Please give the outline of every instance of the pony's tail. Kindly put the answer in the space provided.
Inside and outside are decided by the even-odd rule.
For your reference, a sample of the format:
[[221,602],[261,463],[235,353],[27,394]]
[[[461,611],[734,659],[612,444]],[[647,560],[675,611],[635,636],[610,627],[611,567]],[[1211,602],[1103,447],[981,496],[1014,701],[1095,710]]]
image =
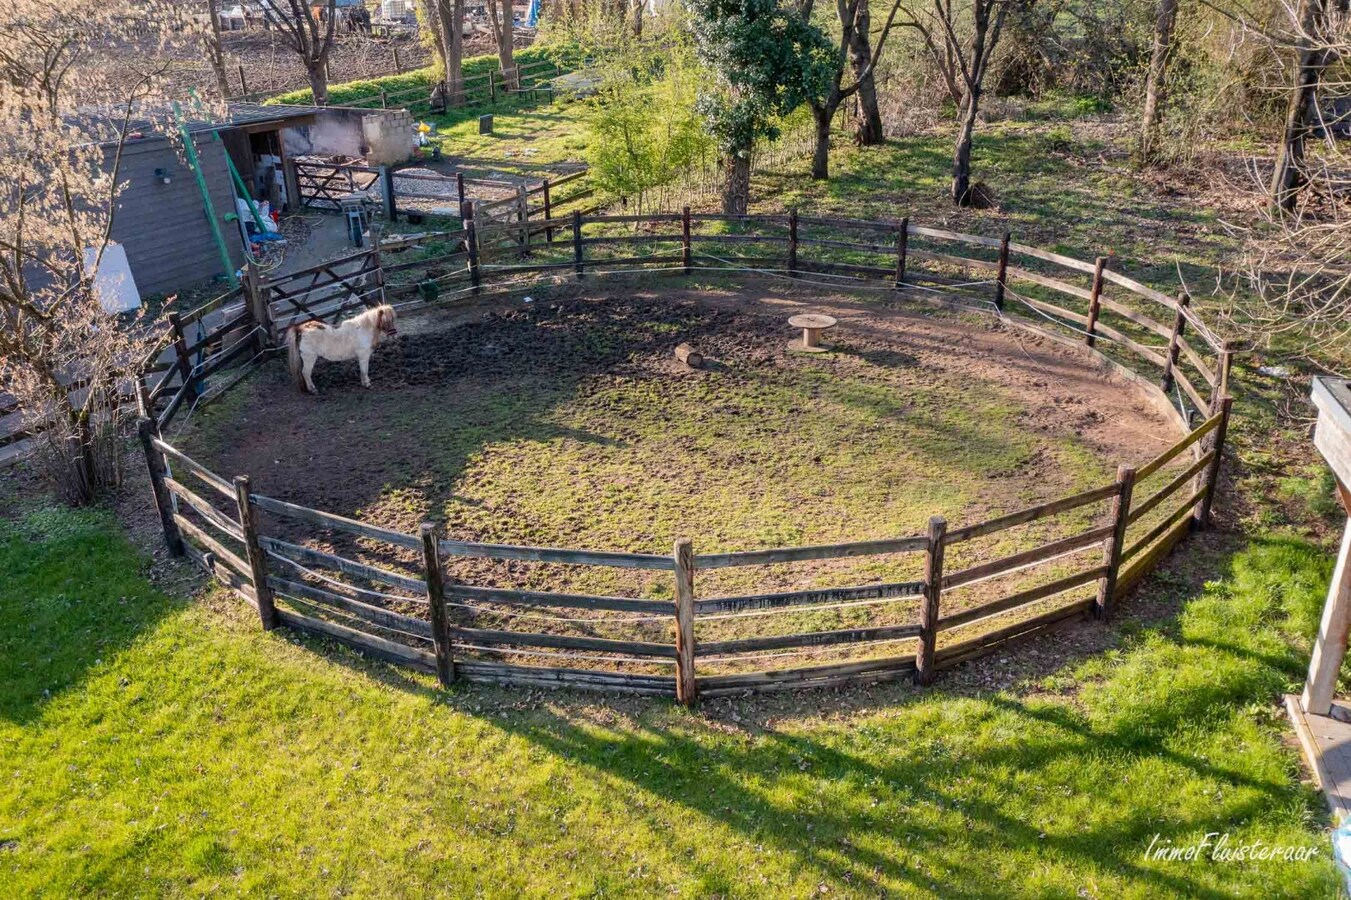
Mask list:
[[302,361],[298,345],[299,331],[298,327],[292,326],[286,330],[286,340],[288,359],[288,367],[299,389],[304,393],[306,389],[302,375]]

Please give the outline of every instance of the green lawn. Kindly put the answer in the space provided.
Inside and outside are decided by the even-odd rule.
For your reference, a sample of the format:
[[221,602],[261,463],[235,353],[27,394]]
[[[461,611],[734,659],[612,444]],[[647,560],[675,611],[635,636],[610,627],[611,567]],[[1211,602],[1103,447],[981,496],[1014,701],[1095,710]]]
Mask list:
[[1297,683],[1329,570],[1325,554],[1298,540],[1272,540],[1216,549],[1224,577],[1202,588],[1164,587],[1181,612],[1156,624],[1122,621],[1119,649],[1039,675],[1024,691],[874,688],[861,701],[825,693],[714,704],[693,713],[663,702],[597,703],[581,698],[499,693],[479,686],[442,693],[427,681],[278,633],[264,634],[242,606],[214,595],[193,603],[163,595],[141,575],[145,562],[101,513],[44,513],[0,530],[0,679],[0,879],[7,895],[530,896],[684,895],[707,896],[903,895],[1063,897],[1307,897],[1334,893],[1337,879],[1324,853],[1314,863],[1161,862],[1143,858],[1153,837],[1186,844],[1211,831],[1232,833],[1231,841],[1326,846],[1319,798],[1294,782],[1295,753],[1283,744],[1273,697]]

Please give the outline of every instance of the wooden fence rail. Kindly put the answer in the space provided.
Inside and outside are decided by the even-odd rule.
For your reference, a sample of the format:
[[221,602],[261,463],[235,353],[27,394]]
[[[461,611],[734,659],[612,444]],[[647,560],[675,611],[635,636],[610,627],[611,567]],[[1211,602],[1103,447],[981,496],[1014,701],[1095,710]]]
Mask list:
[[[1173,299],[1115,272],[1109,256],[1088,263],[1014,242],[910,224],[797,216],[697,216],[686,211],[679,215],[546,217],[531,226],[571,231],[542,263],[489,263],[514,250],[474,229],[404,239],[271,282],[252,276],[234,297],[247,312],[225,314],[218,326],[189,342],[179,316],[161,345],[181,348],[167,365],[148,357],[145,370],[166,372],[152,391],[143,385],[146,411],[140,434],[169,551],[187,555],[257,610],[264,629],[283,625],[334,639],[379,657],[451,680],[580,687],[670,696],[688,704],[701,696],[902,678],[931,683],[938,671],[1093,610],[1101,617],[1191,529],[1205,526],[1217,486],[1231,404],[1226,394],[1233,349],[1204,326],[1184,295]],[[770,268],[803,278],[815,269],[848,269],[902,290],[918,283],[956,282],[950,293],[961,302],[977,297],[1015,325],[1078,343],[1168,400],[1169,387],[1190,398],[1172,409],[1185,435],[1153,459],[1121,470],[1113,482],[973,523],[955,525],[935,516],[925,534],[826,545],[702,553],[683,539],[670,555],[492,544],[442,538],[430,524],[415,536],[252,492],[247,478],[225,479],[166,442],[160,434],[198,388],[203,372],[226,367],[245,352],[217,351],[210,364],[192,363],[190,355],[245,327],[273,335],[300,316],[337,316],[347,301],[321,292],[355,293],[354,277],[383,284],[386,272],[400,277],[392,293],[421,287],[419,268],[464,263],[442,282],[482,290],[522,273],[610,275],[655,260],[680,272],[705,268],[702,248],[753,244],[783,247],[783,257],[735,257],[751,269]],[[699,598],[695,578],[698,571],[887,555],[912,555],[923,565],[920,580]],[[668,599],[557,593],[458,583],[445,568],[454,558],[643,570],[671,579]],[[700,638],[700,623],[740,615],[786,615],[844,604],[900,604],[911,620],[787,633]],[[513,619],[515,609],[579,609],[586,619],[553,618],[556,623],[642,622],[643,636],[616,637],[480,624],[474,616]],[[1026,549],[991,556],[980,541],[1055,518],[1062,533]],[[870,654],[865,658],[755,671],[709,671],[709,666],[755,666],[764,655],[795,655],[784,651]],[[377,562],[307,545],[296,533],[363,542]],[[1148,380],[1102,355],[1101,340],[1162,369],[1160,378]],[[1166,324],[1106,293],[1109,284],[1173,312]],[[454,252],[385,265],[390,256],[434,242],[451,243]],[[1010,285],[1030,284],[1082,303],[1081,311],[1022,294]],[[1020,303],[1057,325],[1073,322],[1074,339],[1013,313]],[[606,228],[675,223],[679,233],[610,234]],[[960,242],[986,255],[968,256],[916,245],[918,241]],[[890,234],[887,240],[822,237],[810,229]],[[805,259],[811,248],[849,254],[845,259]],[[943,272],[952,267],[983,275],[973,283]],[[503,654],[544,661],[540,665],[495,661]],[[1069,273],[1053,277],[1028,265],[1051,264]],[[878,658],[876,649],[897,644],[914,647]],[[694,232],[695,223],[731,231]],[[652,674],[653,667],[674,666],[673,674]],[[221,313],[226,301],[192,320]],[[886,265],[864,264],[869,256],[885,257]],[[989,581],[976,598],[962,593]]]

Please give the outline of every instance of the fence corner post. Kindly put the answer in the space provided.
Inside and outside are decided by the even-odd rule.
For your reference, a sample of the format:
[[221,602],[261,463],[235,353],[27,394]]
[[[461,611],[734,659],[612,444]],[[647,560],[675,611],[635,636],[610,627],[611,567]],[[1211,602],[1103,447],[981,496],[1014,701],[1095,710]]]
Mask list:
[[1129,515],[1136,474],[1134,467],[1118,466],[1116,485],[1117,491],[1112,502],[1111,513],[1113,529],[1104,543],[1103,560],[1104,571],[1098,583],[1098,591],[1093,608],[1095,618],[1104,619],[1110,615],[1116,590]]
[[898,227],[896,257],[895,282],[894,287],[900,289],[903,285],[907,265],[908,247],[909,217],[905,216],[901,220]]
[[1096,325],[1100,315],[1101,303],[1101,296],[1104,280],[1104,272],[1109,257],[1100,256],[1095,259],[1095,265],[1090,293],[1087,324],[1086,328],[1085,345],[1091,348],[1096,345]]
[[573,210],[572,217],[575,273],[578,278],[582,277],[584,273],[584,263],[582,229],[582,218],[580,210]]
[[1220,412],[1222,403],[1227,396],[1234,349],[1233,343],[1227,340],[1222,343],[1222,347],[1218,356],[1215,382],[1212,386],[1212,391],[1209,412],[1212,416]]
[[1218,483],[1218,479],[1227,433],[1227,429],[1233,397],[1225,396],[1220,399],[1218,413],[1220,420],[1216,427],[1211,447],[1214,453],[1214,457],[1207,468],[1204,484],[1204,495],[1194,514],[1194,523],[1197,528],[1209,527],[1214,496]]
[[995,292],[995,304],[997,309],[1002,312],[1004,305],[1011,237],[1011,232],[1005,231],[1002,236],[1000,244]]
[[279,623],[272,590],[268,582],[266,561],[259,537],[257,509],[250,495],[250,480],[248,475],[235,476],[234,482],[240,522],[247,559],[254,585],[257,608],[262,626],[265,631],[273,630]]
[[452,634],[445,603],[443,570],[439,552],[438,529],[433,523],[424,523],[420,530],[422,540],[428,600],[438,679],[443,686],[450,686],[456,679],[452,645]]
[[676,693],[678,702],[687,706],[693,704],[697,695],[697,684],[695,668],[694,609],[694,576],[695,560],[692,542],[688,539],[678,539],[674,547],[676,643]]
[[174,335],[173,347],[181,379],[188,392],[189,399],[196,396],[197,390],[196,385],[192,383],[195,379],[179,312],[170,312],[167,317]]
[[251,258],[247,263],[246,272],[246,285],[250,314],[256,329],[260,329],[256,342],[257,351],[260,352],[274,345],[273,326],[269,301],[269,287],[267,275],[259,270]]
[[1176,304],[1176,311],[1165,360],[1165,365],[1161,383],[1162,389],[1165,393],[1172,389],[1174,381],[1174,372],[1179,356],[1179,342],[1184,331],[1186,319],[1185,312],[1190,302],[1190,297],[1186,292],[1179,294]]
[[945,540],[947,524],[945,518],[933,515],[929,521],[924,572],[924,592],[921,613],[919,643],[916,655],[916,682],[921,685],[931,685],[936,675],[935,662],[935,653],[943,575]]
[[152,417],[141,418],[138,424],[138,434],[144,449],[153,496],[161,522],[166,545],[171,555],[176,557],[184,555],[183,541],[180,530],[173,518],[173,503],[164,481],[165,471],[163,454],[153,445],[153,440],[159,438],[159,429]]
[[691,222],[691,213],[689,205],[684,205],[682,211],[682,254],[683,274],[689,275],[691,271],[692,261]]

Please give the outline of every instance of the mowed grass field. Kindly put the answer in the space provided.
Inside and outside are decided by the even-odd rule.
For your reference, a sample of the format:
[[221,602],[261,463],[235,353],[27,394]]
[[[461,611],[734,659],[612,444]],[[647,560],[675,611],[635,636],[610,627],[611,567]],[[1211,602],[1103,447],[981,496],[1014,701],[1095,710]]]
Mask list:
[[239,603],[210,594],[194,602],[166,595],[146,580],[147,562],[105,513],[45,512],[0,526],[0,827],[0,883],[6,896],[580,896],[1309,897],[1334,895],[1338,880],[1325,852],[1310,862],[1162,862],[1144,857],[1155,836],[1183,845],[1218,830],[1237,842],[1326,847],[1319,798],[1299,783],[1272,697],[1299,680],[1328,572],[1327,556],[1300,540],[1269,540],[1217,549],[1217,579],[1196,590],[1180,579],[1160,590],[1176,612],[1155,623],[1121,625],[1119,649],[1038,675],[1020,690],[984,691],[952,681],[921,693],[903,686],[713,703],[692,712],[658,701],[611,703],[596,698],[498,692],[478,686],[439,691],[430,682],[280,633],[264,634]]

